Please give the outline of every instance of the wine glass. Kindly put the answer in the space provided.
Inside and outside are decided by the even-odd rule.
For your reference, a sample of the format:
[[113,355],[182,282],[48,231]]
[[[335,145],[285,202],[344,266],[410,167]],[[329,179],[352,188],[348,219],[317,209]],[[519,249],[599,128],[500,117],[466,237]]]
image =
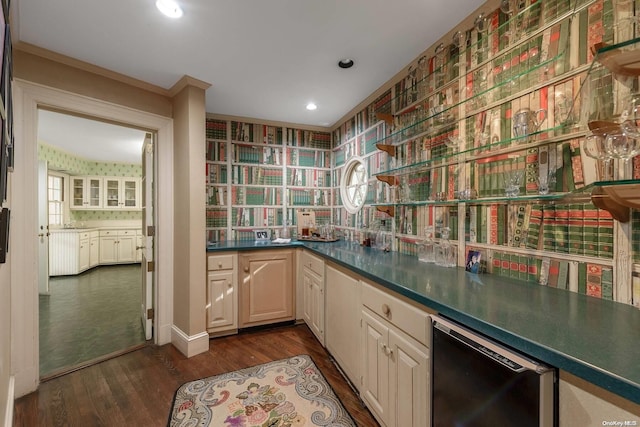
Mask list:
[[610,151],[608,151],[605,142],[606,135],[590,134],[585,138],[582,149],[586,155],[599,161],[603,162],[603,171],[601,174],[601,179],[608,180],[611,178],[610,173],[611,170],[610,165],[611,160],[614,158]]
[[605,149],[609,151],[614,158],[622,159],[624,161],[625,171],[625,176],[630,178],[631,174],[630,164],[629,160],[640,153],[640,144],[638,143],[638,139],[630,137],[621,132],[617,132],[608,134],[605,139]]

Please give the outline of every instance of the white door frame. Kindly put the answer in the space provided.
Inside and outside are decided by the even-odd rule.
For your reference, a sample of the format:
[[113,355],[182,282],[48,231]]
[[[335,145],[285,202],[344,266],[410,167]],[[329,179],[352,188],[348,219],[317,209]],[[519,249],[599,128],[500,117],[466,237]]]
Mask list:
[[171,329],[173,318],[173,143],[173,119],[17,79],[13,86],[15,149],[14,157],[15,169],[12,176],[11,203],[12,213],[11,238],[11,308],[11,374],[15,376],[15,395],[19,397],[37,389],[39,377],[38,279],[37,212],[37,111],[40,106],[78,113],[121,123],[157,132],[157,138],[156,202],[156,269],[155,273],[157,290],[155,296],[154,343],[161,345],[171,342]]

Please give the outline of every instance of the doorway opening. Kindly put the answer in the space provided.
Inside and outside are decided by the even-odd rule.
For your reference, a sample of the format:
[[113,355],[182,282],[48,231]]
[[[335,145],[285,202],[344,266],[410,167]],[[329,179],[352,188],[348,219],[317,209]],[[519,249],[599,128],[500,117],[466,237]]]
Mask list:
[[148,131],[69,113],[38,108],[38,195],[40,240],[39,263],[39,340],[40,380],[46,380],[144,346],[147,340],[152,338],[153,296],[153,259],[154,209],[154,134]]

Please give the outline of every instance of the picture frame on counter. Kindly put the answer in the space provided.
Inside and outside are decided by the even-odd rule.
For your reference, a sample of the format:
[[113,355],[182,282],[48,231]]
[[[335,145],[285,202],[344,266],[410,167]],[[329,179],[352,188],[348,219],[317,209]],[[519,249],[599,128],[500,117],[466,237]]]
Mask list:
[[271,234],[269,229],[261,229],[259,230],[254,230],[255,240],[255,241],[260,242],[266,242],[270,241],[271,237],[270,234]]

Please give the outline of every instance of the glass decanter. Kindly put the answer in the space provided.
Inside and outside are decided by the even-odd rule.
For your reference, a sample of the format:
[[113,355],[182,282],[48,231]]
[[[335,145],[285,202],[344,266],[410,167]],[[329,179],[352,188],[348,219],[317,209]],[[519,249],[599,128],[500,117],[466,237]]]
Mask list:
[[441,238],[439,243],[437,247],[436,260],[436,264],[441,266],[448,267],[456,267],[457,263],[454,248],[449,239],[450,231],[450,227],[444,227],[441,232]]
[[435,262],[435,243],[433,237],[434,232],[433,227],[433,226],[425,227],[425,239],[418,243],[417,252],[418,250],[418,260],[422,262],[433,263]]

